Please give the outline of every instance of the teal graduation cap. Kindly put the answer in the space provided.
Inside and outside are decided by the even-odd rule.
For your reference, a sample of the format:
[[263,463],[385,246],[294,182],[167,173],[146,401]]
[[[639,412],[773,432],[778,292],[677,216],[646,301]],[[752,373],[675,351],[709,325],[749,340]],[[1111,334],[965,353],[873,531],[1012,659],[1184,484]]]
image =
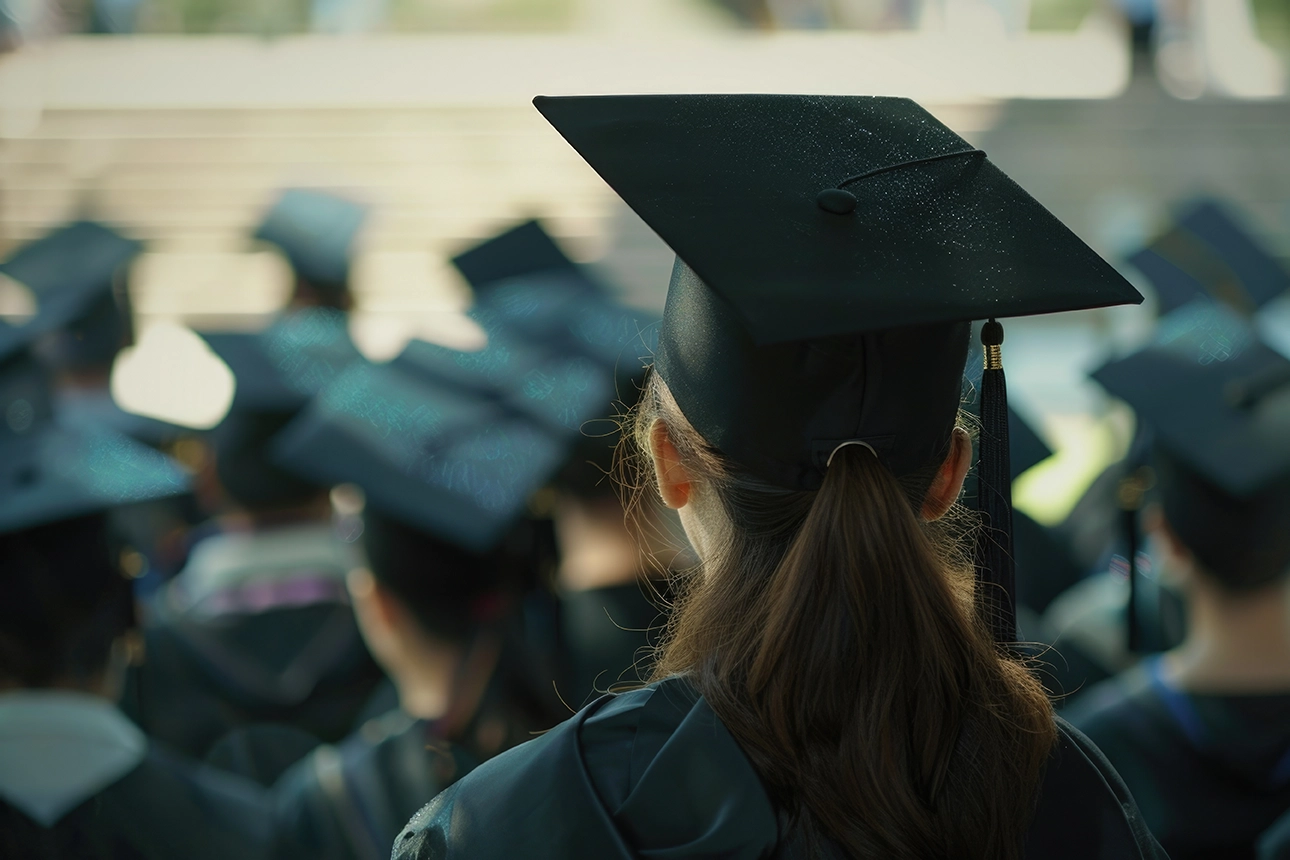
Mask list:
[[[536,108],[677,255],[654,364],[694,428],[727,458],[775,486],[798,490],[819,488],[831,452],[847,441],[866,441],[895,476],[909,475],[938,457],[956,419],[971,321],[1140,302],[1142,297],[1106,262],[976,149],[911,100],[901,98],[786,95],[538,96]],[[1000,353],[1001,325],[986,325],[988,367],[983,384],[982,506],[988,522],[978,564],[985,594],[1002,595],[1003,605],[985,608],[999,641],[1013,640],[1007,419]]]
[[284,190],[269,209],[253,237],[273,244],[282,250],[298,274],[316,286],[338,288],[347,285],[353,246],[367,218],[367,207],[355,201],[333,194],[313,189],[291,188]]
[[44,333],[60,329],[94,316],[111,322],[117,312],[112,294],[116,275],[142,251],[142,244],[119,233],[106,225],[90,221],[77,221],[58,228],[42,237],[19,248],[0,265],[0,272],[28,287],[36,298],[39,313],[31,322],[39,325]]
[[525,512],[529,497],[551,477],[566,458],[570,437],[491,398],[397,366],[361,364],[348,369],[311,402],[273,444],[277,463],[322,485],[353,482],[365,491],[368,503],[385,514],[471,552],[491,551]]
[[43,329],[40,325],[0,328],[0,532],[12,532],[128,504],[179,495],[188,491],[188,474],[166,456],[104,426],[69,426],[55,420],[49,372],[29,349],[31,338]]

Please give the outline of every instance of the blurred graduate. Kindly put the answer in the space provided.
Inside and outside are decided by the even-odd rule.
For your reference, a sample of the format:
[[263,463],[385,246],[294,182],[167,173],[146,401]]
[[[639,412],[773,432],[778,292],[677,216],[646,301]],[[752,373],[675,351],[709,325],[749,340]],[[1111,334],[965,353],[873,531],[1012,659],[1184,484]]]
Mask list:
[[[1257,839],[1290,804],[1290,489],[1290,360],[1262,343],[1252,323],[1221,304],[1201,298],[1165,316],[1151,345],[1096,372],[1093,378],[1132,407],[1150,439],[1149,454],[1138,476],[1138,491],[1147,495],[1142,525],[1154,546],[1152,576],[1170,578],[1187,596],[1187,629],[1182,643],[1085,693],[1069,712],[1070,719],[1098,743],[1127,782],[1152,829],[1173,858],[1253,858]],[[1144,597],[1130,588],[1130,622]]]
[[253,784],[194,766],[154,745],[116,706],[128,665],[144,656],[136,627],[132,582],[121,564],[124,547],[107,516],[115,508],[185,493],[188,475],[165,456],[99,424],[72,428],[55,421],[53,393],[46,370],[27,347],[35,336],[50,330],[39,314],[21,329],[0,325],[0,574],[0,856],[31,858],[212,858],[273,856],[273,833],[264,800]]
[[[1139,421],[1126,458],[1109,466],[1090,486],[1056,532],[1065,540],[1086,578],[1052,601],[1043,620],[1042,631],[1061,657],[1051,660],[1062,691],[1076,697],[1093,684],[1135,664],[1144,655],[1176,647],[1186,631],[1186,598],[1169,578],[1148,575],[1166,562],[1151,553],[1164,545],[1144,538],[1140,510],[1144,500],[1138,473],[1149,466],[1153,445],[1147,422]],[[1290,274],[1233,207],[1216,199],[1202,198],[1181,205],[1171,226],[1127,259],[1153,287],[1158,315],[1166,315],[1195,301],[1211,302],[1245,319],[1265,318],[1264,308],[1290,290]],[[1134,602],[1131,613],[1127,605],[1132,593]]]
[[[553,725],[568,712],[560,689],[589,694],[594,675],[624,675],[647,640],[644,628],[657,613],[641,593],[639,551],[621,546],[624,511],[616,507],[616,531],[606,540],[607,525],[583,525],[578,538],[595,532],[598,547],[615,540],[612,553],[594,553],[609,568],[580,576],[583,599],[568,619],[550,598],[559,560],[549,521],[529,509],[535,493],[552,483],[586,499],[601,476],[586,457],[585,424],[611,413],[616,362],[639,368],[640,316],[616,305],[568,266],[546,267],[546,252],[568,263],[537,225],[528,223],[457,259],[478,292],[474,314],[489,334],[488,346],[475,354],[416,341],[390,366],[355,366],[331,386],[282,435],[274,449],[284,465],[328,483],[351,482],[364,490],[362,543],[369,563],[348,578],[355,612],[372,651],[394,682],[398,706],[339,745],[320,748],[275,785],[281,826],[310,857],[382,857],[409,816],[473,766]],[[636,628],[626,624],[646,611],[650,617]],[[499,273],[495,279],[481,273],[484,265]]]
[[[319,742],[339,740],[353,728],[382,677],[358,635],[344,582],[359,560],[353,546],[336,532],[329,486],[280,469],[270,455],[271,443],[317,393],[361,357],[348,334],[350,257],[367,212],[360,204],[321,192],[288,188],[269,209],[255,235],[278,246],[290,262],[294,276],[292,298],[282,314],[262,332],[206,332],[202,336],[235,375],[235,394],[227,416],[206,436],[220,498],[217,517],[195,531],[187,566],[152,602],[145,633],[155,658],[133,675],[133,708],[145,729],[193,755],[209,756],[225,765],[256,763],[247,773],[267,783]],[[258,752],[239,749],[240,739],[216,746],[238,727],[270,723],[284,728]]]

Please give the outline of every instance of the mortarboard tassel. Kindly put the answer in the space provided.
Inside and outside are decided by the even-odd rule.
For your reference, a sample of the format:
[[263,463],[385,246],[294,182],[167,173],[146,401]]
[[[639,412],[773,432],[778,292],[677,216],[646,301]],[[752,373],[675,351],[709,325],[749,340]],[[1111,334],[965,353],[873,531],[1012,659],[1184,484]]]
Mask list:
[[1122,480],[1119,493],[1121,524],[1126,547],[1128,594],[1126,609],[1126,648],[1129,653],[1136,654],[1142,651],[1142,639],[1137,610],[1138,598],[1138,572],[1137,558],[1139,547],[1138,514],[1141,498],[1141,494],[1137,482],[1133,476]]
[[991,318],[981,331],[984,361],[980,400],[981,426],[978,472],[978,504],[983,520],[977,543],[976,560],[978,583],[978,606],[997,643],[1009,646],[1016,641],[1015,604],[1015,572],[1012,545],[1012,515],[1007,393],[1001,353],[1004,332],[1000,323]]

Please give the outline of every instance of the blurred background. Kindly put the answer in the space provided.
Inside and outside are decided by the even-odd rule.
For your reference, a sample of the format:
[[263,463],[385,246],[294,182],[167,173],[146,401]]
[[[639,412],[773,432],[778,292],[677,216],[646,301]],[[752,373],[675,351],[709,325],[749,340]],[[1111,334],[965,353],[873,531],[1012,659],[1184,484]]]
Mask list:
[[[1154,315],[1152,286],[1126,259],[1166,227],[1178,206],[1199,195],[1221,198],[1274,256],[1290,257],[1290,0],[0,0],[0,256],[73,218],[100,219],[147,245],[129,275],[138,344],[118,357],[111,390],[126,409],[200,428],[217,424],[233,396],[214,356],[190,330],[263,328],[291,294],[290,268],[277,250],[249,238],[280,188],[294,185],[332,192],[371,206],[354,254],[352,336],[369,359],[390,359],[414,336],[465,349],[481,347],[484,335],[465,315],[471,295],[447,258],[517,220],[538,216],[578,261],[592,265],[634,306],[660,309],[672,256],[528,104],[535,93],[749,91],[910,95],[979,148],[1148,293],[1147,306],[1020,321],[1008,326],[1008,352],[1014,404],[1056,452],[1017,482],[1018,507],[1044,523],[1058,523],[1101,468],[1124,454],[1133,422],[1084,378],[1088,369],[1142,336]],[[21,284],[0,283],[0,313],[17,320],[34,307]]]

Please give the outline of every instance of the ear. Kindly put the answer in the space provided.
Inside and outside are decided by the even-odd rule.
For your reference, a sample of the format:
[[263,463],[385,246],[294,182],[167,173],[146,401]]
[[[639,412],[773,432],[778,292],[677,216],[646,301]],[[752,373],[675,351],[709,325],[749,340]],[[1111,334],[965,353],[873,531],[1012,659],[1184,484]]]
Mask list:
[[669,508],[680,509],[688,503],[691,492],[691,478],[670,438],[667,426],[662,420],[656,419],[649,429],[649,447],[655,470],[656,479],[663,502]]
[[934,477],[925,498],[921,512],[922,520],[933,521],[945,515],[957,500],[972,462],[972,442],[968,434],[961,428],[956,427],[952,433],[949,453]]

